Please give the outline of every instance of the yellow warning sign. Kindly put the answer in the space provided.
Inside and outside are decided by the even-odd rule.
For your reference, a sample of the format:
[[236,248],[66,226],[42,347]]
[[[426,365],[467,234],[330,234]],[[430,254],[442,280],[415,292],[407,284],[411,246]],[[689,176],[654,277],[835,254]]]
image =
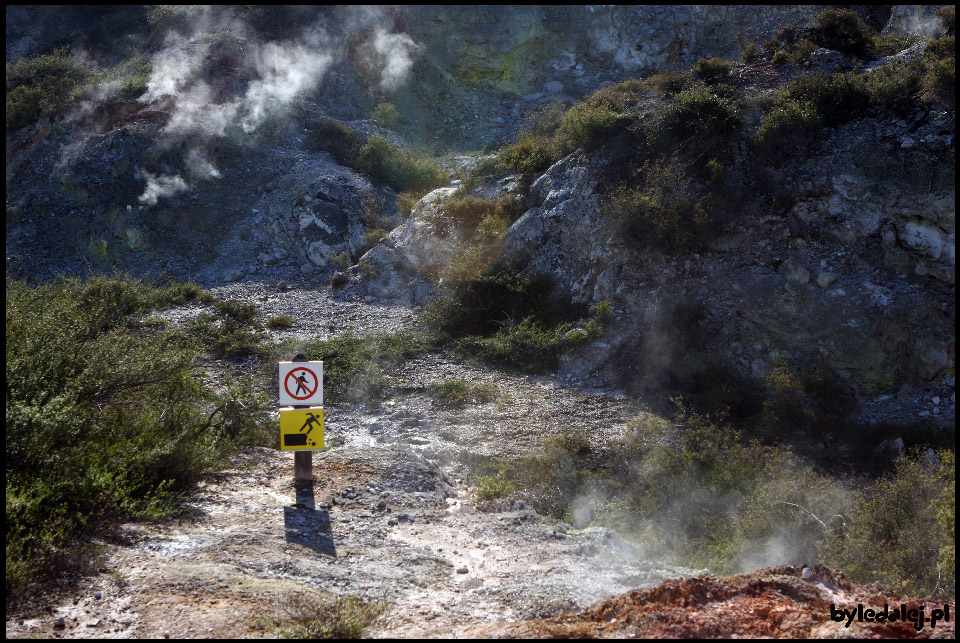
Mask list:
[[280,408],[280,450],[316,450],[324,448],[324,441],[323,406],[304,409],[295,409],[288,407]]

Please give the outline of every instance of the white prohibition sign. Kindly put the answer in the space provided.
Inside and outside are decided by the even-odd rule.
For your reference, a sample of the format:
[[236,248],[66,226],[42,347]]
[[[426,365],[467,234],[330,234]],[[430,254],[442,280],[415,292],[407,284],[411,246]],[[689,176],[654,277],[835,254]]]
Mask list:
[[279,362],[279,401],[281,405],[322,405],[322,381],[323,365],[322,361],[313,361],[309,362]]

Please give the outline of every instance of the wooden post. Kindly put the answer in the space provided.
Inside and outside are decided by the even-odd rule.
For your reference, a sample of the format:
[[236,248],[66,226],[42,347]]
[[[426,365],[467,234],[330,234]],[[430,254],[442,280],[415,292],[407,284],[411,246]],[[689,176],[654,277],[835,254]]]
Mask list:
[[312,468],[312,451],[295,451],[295,482],[300,483],[313,481]]
[[[312,465],[312,451],[295,451],[295,483],[313,482]],[[310,358],[299,352],[291,361],[296,362],[308,362]],[[309,405],[305,406],[295,406],[292,408],[309,408]],[[322,385],[318,382],[318,386]]]

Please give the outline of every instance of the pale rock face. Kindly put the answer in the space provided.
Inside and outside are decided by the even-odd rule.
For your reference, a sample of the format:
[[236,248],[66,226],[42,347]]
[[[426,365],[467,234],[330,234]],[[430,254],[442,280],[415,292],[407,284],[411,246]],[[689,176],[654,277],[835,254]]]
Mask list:
[[893,33],[902,33],[923,36],[937,36],[945,32],[934,12],[936,5],[893,5],[891,9],[891,15],[882,33],[886,35]]

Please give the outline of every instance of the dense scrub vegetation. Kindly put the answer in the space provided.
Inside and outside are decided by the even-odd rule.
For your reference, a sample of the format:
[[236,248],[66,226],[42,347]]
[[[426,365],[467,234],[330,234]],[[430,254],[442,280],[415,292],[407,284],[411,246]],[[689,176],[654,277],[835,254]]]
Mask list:
[[449,346],[463,356],[475,358],[493,364],[530,373],[544,373],[556,368],[559,356],[570,349],[601,336],[604,322],[610,317],[609,303],[603,302],[591,308],[572,306],[557,306],[548,280],[509,270],[495,270],[476,278],[453,281],[423,312],[422,317],[433,334],[432,341],[439,346]]
[[149,310],[180,303],[201,296],[201,289],[189,284],[156,285],[99,277],[85,283],[71,278],[33,288],[21,282],[8,282],[6,294],[7,462],[6,492],[7,592],[60,567],[85,560],[82,544],[124,518],[163,516],[174,510],[176,495],[207,472],[222,466],[236,447],[247,444],[270,444],[273,437],[266,419],[266,404],[247,381],[232,384],[221,394],[202,385],[195,364],[204,346],[187,333],[170,331],[144,317]]
[[[446,184],[449,178],[438,163],[431,158],[403,148],[379,135],[367,137],[340,121],[325,118],[312,123],[309,129],[309,144],[313,150],[329,152],[338,163],[353,168],[378,180],[398,191],[413,191],[422,194],[429,190]],[[379,114],[378,118],[386,118],[385,114]]]

